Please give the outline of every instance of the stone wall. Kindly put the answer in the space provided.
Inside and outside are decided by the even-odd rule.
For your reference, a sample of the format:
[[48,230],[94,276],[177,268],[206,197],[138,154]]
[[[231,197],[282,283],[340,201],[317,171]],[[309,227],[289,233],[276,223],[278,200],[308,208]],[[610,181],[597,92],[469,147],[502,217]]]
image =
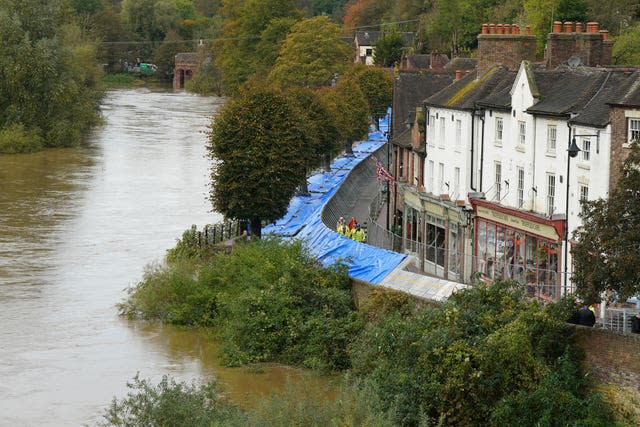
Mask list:
[[584,350],[586,366],[592,375],[603,383],[614,383],[640,391],[640,334],[632,334],[594,328],[570,325],[575,328],[576,336],[576,343]]

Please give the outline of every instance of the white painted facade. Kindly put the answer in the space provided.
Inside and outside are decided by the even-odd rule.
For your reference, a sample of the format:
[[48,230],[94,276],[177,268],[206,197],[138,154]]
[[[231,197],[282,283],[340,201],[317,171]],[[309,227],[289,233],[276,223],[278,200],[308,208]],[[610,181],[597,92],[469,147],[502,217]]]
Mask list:
[[429,107],[428,111],[427,144],[427,154],[425,166],[425,181],[423,185],[427,192],[437,196],[447,194],[450,200],[466,200],[468,192],[472,191],[470,187],[471,148],[472,116],[470,112],[450,109]]

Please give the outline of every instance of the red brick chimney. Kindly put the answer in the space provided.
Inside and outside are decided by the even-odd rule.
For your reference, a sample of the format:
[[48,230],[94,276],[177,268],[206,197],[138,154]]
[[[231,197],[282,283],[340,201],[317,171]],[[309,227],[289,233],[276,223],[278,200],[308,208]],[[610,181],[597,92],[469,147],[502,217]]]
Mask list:
[[511,70],[517,70],[523,60],[535,61],[536,45],[536,37],[530,34],[530,26],[525,27],[525,34],[520,34],[520,27],[515,24],[483,24],[481,34],[478,35],[478,62],[477,67],[478,75],[482,75],[492,67],[497,64],[503,65]]
[[608,31],[600,30],[598,22],[588,22],[586,25],[586,31],[584,33],[582,23],[576,23],[574,32],[572,21],[563,23],[557,21],[553,23],[553,30],[547,37],[547,43],[545,55],[545,62],[548,68],[553,69],[562,64],[566,64],[570,58],[579,58],[581,65],[590,67],[611,64],[612,49],[613,43],[608,38]]

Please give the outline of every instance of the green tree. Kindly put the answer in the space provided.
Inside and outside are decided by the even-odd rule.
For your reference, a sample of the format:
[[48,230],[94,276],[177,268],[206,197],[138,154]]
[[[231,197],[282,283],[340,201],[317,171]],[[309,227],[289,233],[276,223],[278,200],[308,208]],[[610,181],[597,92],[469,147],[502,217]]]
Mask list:
[[578,242],[572,249],[574,268],[573,280],[577,287],[577,294],[589,302],[599,301],[603,293],[609,291],[616,292],[623,299],[640,293],[640,272],[637,267],[640,257],[640,146],[634,142],[629,156],[624,163],[619,180],[611,191],[607,200],[601,199],[584,203],[581,215],[583,225],[573,233]]
[[[307,169],[313,169],[321,164],[327,171],[330,167],[330,160],[334,155],[338,153],[339,147],[340,135],[334,122],[333,117],[323,98],[316,92],[306,88],[294,88],[287,92],[292,99],[294,105],[298,108],[301,115],[305,120],[305,126],[309,140],[309,148],[307,151]],[[303,182],[303,186],[306,187],[306,176]]]
[[339,80],[335,88],[330,89],[326,89],[321,92],[332,115],[340,136],[340,140],[345,144],[345,154],[349,155],[353,155],[352,146],[354,141],[360,140],[366,137],[369,129],[369,106],[367,101],[354,78],[346,76]]
[[[70,146],[80,142],[90,126],[98,123],[97,105],[102,94],[98,87],[102,72],[96,64],[96,45],[74,22],[74,17],[70,8],[65,7],[63,2],[16,1],[8,0],[3,3],[0,15],[0,128],[20,133],[23,129],[25,138],[35,137],[47,146]],[[27,144],[32,150],[35,145]]]
[[[260,44],[260,38],[273,19],[284,18],[300,19],[301,15],[293,0],[223,0],[223,6],[220,12],[224,20],[222,32],[225,37],[213,48],[219,53],[215,56],[217,64],[223,72],[223,79],[224,85],[230,92],[236,92],[249,77],[255,74],[262,59],[258,54],[257,48]],[[264,35],[271,37],[274,33],[268,30]]]
[[361,64],[357,64],[360,66],[354,66],[353,69],[355,74],[355,78],[369,106],[369,113],[376,126],[379,130],[379,119],[385,117],[392,102],[393,92],[393,83],[389,72],[381,68],[365,66]]
[[317,17],[304,20],[294,25],[283,44],[278,57],[269,78],[283,87],[298,86],[315,88],[329,85],[336,74],[344,70],[349,63],[352,53],[348,45],[340,40],[340,28],[326,17]]
[[404,41],[401,34],[394,29],[384,32],[374,44],[374,63],[379,66],[386,67],[390,67],[397,63],[398,65],[402,59],[404,48]]
[[640,21],[631,26],[622,30],[619,35],[615,39],[612,55],[612,62],[615,64],[640,64]]
[[305,158],[300,155],[308,145],[308,138],[303,125],[304,120],[286,97],[271,89],[255,87],[228,102],[215,118],[211,126],[209,152],[214,163],[212,175],[212,189],[210,195],[215,210],[232,219],[250,219],[253,236],[260,237],[262,221],[273,221],[285,215],[290,200],[305,174]]
[[268,74],[273,67],[277,59],[283,43],[285,39],[297,21],[297,18],[287,17],[282,18],[275,18],[269,22],[266,28],[262,31],[260,39],[256,45],[256,72],[259,74]]

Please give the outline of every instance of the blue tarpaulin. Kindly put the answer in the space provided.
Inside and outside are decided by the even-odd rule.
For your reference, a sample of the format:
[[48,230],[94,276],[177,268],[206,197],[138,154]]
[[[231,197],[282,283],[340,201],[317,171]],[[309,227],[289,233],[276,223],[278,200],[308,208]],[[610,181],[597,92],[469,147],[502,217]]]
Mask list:
[[301,239],[314,255],[326,266],[339,261],[348,266],[349,275],[353,278],[374,284],[378,284],[401,263],[405,255],[352,240],[339,234],[324,224],[321,218],[322,210],[331,198],[344,182],[349,173],[362,161],[366,159],[387,141],[384,132],[388,127],[388,119],[383,119],[380,125],[381,131],[371,131],[368,139],[359,143],[354,149],[354,156],[344,156],[336,158],[331,165],[331,172],[317,172],[308,179],[309,195],[294,196],[290,202],[287,212],[284,217],[263,229],[263,234],[273,234],[289,238]]

